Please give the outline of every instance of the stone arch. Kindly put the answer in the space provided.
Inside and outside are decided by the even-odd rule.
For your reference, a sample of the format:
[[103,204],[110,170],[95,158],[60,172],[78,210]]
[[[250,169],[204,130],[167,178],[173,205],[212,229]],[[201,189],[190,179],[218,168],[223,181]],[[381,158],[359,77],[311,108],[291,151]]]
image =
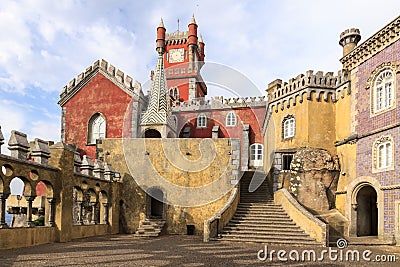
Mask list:
[[150,128],[144,131],[143,136],[145,138],[161,138],[161,134],[158,130]]
[[175,136],[173,132],[171,131],[169,131],[167,135],[167,138],[175,138]]
[[[107,130],[107,122],[106,118],[104,114],[100,112],[95,112],[89,119],[87,123],[87,144],[95,144],[96,140],[95,140],[94,141],[95,137],[99,137],[95,139],[103,138],[107,137],[106,136]],[[95,125],[98,121],[102,125],[99,125],[99,129],[96,129],[99,131],[94,130]]]
[[360,198],[357,199],[360,193],[365,195],[364,189],[370,187],[376,192],[377,219],[376,232],[379,237],[383,237],[384,231],[384,193],[381,189],[380,190],[381,186],[378,180],[372,177],[366,176],[362,176],[353,180],[348,186],[346,197],[346,216],[349,222],[348,236],[358,236],[359,232],[359,225],[356,224],[359,220],[359,213],[364,211],[357,211],[359,204]]
[[162,187],[156,186],[148,189],[147,192],[146,206],[147,206],[146,212],[148,217],[156,217],[165,219],[166,211],[166,193],[165,191]]

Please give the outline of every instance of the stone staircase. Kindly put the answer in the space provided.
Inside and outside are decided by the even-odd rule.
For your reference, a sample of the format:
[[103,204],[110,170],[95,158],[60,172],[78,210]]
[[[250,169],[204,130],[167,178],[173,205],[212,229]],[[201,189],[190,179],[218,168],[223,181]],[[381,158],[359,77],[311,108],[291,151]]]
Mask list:
[[145,220],[140,226],[137,231],[136,230],[135,236],[142,237],[155,237],[159,236],[165,224],[165,220],[160,219],[156,218],[146,218]]
[[[236,213],[227,225],[223,230],[220,236],[222,241],[251,242],[256,242],[272,244],[309,245],[320,245],[296,225],[280,205],[274,203],[272,191],[266,180],[262,182],[263,177],[259,176],[255,176],[255,181],[251,182],[252,178],[252,173],[248,171],[242,178],[240,186],[240,202],[238,205]],[[254,188],[254,184],[261,184],[253,193],[252,187]]]

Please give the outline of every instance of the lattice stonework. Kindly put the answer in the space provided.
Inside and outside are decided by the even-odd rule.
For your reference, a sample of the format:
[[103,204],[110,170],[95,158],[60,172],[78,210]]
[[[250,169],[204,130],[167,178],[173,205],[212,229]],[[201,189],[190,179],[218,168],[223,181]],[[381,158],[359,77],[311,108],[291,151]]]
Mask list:
[[[394,168],[394,164],[395,160],[394,158],[395,152],[394,154],[395,147],[392,136],[388,135],[387,136],[383,136],[375,141],[373,144],[372,149],[372,171],[373,173],[391,170],[395,169]],[[391,152],[390,150],[391,156],[391,165],[384,168],[379,168],[378,164],[379,160],[378,158],[379,156],[378,149],[380,145],[386,143],[390,143],[391,145]]]

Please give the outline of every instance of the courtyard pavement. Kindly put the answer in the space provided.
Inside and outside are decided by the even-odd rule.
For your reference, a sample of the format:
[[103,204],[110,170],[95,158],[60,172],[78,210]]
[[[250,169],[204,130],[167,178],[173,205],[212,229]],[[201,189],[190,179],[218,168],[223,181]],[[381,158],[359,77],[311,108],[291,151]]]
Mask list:
[[[264,260],[259,260],[257,255],[260,250],[265,250],[265,244],[247,243],[232,243],[216,241],[204,244],[199,236],[163,236],[151,239],[142,239],[129,235],[110,235],[108,236],[87,238],[65,243],[56,243],[18,249],[0,250],[0,266],[125,266],[220,266],[284,266],[288,265],[293,266],[400,266],[400,247],[392,246],[350,246],[342,250],[331,248],[337,251],[330,255],[332,259],[337,254],[337,260],[331,260],[327,251],[323,261],[308,261],[305,253],[306,261],[279,261],[275,251],[272,261],[268,258]],[[269,253],[273,250],[287,250],[286,254],[280,255],[289,259],[289,252],[292,257],[296,257],[295,249],[299,254],[300,259],[304,250],[315,250],[317,260],[321,254],[321,250],[330,248],[301,247],[272,245],[267,247]],[[346,249],[358,250],[361,259],[364,251],[371,250],[372,254],[366,256],[372,261],[346,261]],[[395,255],[397,262],[388,262],[378,263],[374,261],[377,255],[384,258],[388,255]],[[340,261],[340,251],[342,251],[342,261]],[[259,253],[262,259],[265,253]]]

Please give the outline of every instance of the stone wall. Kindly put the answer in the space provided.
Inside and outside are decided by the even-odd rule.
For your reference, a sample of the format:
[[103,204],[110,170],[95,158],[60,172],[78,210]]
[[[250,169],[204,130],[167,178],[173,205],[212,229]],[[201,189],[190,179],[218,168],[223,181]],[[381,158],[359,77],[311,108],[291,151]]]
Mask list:
[[224,206],[230,195],[230,191],[239,180],[239,161],[237,157],[240,148],[237,140],[227,139],[105,139],[99,146],[103,151],[106,160],[112,163],[115,168],[121,171],[123,179],[123,186],[122,197],[123,201],[121,217],[125,232],[132,233],[136,231],[139,225],[145,218],[150,216],[149,193],[156,188],[163,192],[164,210],[163,216],[166,221],[166,232],[174,234],[186,234],[186,225],[194,225],[196,234],[202,234],[204,220],[209,218]]

